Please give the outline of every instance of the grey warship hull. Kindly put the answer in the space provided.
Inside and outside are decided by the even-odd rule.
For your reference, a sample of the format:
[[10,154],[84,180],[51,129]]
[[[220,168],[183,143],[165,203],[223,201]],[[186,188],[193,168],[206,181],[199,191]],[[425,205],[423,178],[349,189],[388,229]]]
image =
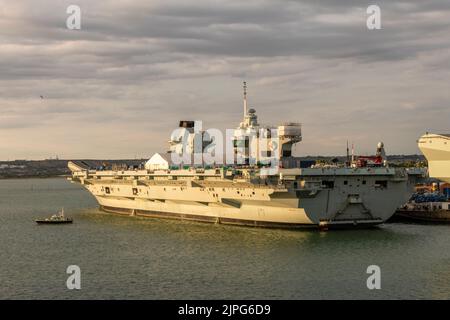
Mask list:
[[280,169],[280,174],[264,180],[243,178],[242,171],[228,170],[224,168],[216,169],[159,170],[99,171],[87,170],[72,162],[69,166],[73,173],[71,180],[81,183],[97,200],[102,210],[124,215],[188,220],[215,223],[263,227],[288,228],[323,227],[323,228],[372,226],[383,223],[390,218],[398,207],[407,201],[417,180],[422,173],[396,168],[328,168]]

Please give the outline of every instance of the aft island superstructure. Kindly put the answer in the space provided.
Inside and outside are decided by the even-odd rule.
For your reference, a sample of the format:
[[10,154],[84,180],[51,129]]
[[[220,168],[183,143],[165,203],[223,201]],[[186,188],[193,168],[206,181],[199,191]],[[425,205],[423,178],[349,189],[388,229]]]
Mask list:
[[[129,169],[94,169],[75,161],[68,162],[73,181],[81,183],[97,200],[102,210],[121,214],[148,217],[175,218],[216,223],[251,226],[296,228],[301,227],[347,227],[370,226],[383,223],[392,216],[397,208],[408,200],[415,184],[421,173],[403,168],[389,168],[384,160],[367,166],[367,159],[347,165],[314,166],[305,168],[284,166],[292,156],[292,146],[301,140],[301,125],[292,122],[273,127],[262,126],[258,123],[255,109],[247,109],[246,92],[244,87],[244,119],[234,132],[233,145],[237,154],[240,148],[241,163],[236,165],[172,166],[167,154],[155,154],[144,167]],[[188,131],[187,137],[191,144],[184,145],[192,148],[196,135],[193,121],[181,121],[180,126]],[[267,167],[259,163],[272,156],[275,149],[280,159],[274,172],[267,174]],[[278,148],[273,148],[269,140],[274,138],[269,134],[264,137],[257,133],[256,142],[248,137],[250,131],[255,132],[276,130]],[[251,143],[257,143],[261,139],[268,139],[267,148],[256,147],[256,160],[252,157],[249,147]],[[170,141],[170,152],[182,152],[181,139],[173,136]],[[207,148],[208,139],[203,139],[202,147]]]

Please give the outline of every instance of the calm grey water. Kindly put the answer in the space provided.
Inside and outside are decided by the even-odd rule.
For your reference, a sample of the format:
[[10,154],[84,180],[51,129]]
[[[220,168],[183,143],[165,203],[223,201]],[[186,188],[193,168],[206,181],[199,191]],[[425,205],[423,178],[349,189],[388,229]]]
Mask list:
[[[450,225],[388,224],[373,230],[342,231],[328,232],[256,229],[177,221],[115,216],[98,211],[95,200],[82,188],[63,179],[28,179],[24,180],[0,180],[0,298],[41,299],[216,299],[398,299],[450,299]],[[54,213],[64,206],[67,214],[75,218],[73,225],[36,225],[33,219]],[[66,285],[66,267],[73,264],[81,266],[81,290],[67,290]],[[381,290],[368,290],[366,286],[366,268],[373,264],[381,267]]]

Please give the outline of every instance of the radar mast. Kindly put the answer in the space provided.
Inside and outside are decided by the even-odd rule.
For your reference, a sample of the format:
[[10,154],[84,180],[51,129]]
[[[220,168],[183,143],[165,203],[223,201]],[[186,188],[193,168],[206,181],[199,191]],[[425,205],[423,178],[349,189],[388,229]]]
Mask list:
[[243,83],[243,99],[244,105],[243,103],[244,109],[244,120],[247,114],[247,84],[245,80]]

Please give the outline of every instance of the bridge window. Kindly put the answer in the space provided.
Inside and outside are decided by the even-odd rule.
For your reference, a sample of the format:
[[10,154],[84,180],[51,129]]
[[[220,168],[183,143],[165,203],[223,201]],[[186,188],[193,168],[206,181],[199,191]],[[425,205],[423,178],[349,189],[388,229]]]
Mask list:
[[283,150],[282,152],[282,156],[285,157],[291,157],[292,155],[292,154],[291,150]]
[[105,187],[105,192],[106,194],[110,194],[110,188],[109,187]]

